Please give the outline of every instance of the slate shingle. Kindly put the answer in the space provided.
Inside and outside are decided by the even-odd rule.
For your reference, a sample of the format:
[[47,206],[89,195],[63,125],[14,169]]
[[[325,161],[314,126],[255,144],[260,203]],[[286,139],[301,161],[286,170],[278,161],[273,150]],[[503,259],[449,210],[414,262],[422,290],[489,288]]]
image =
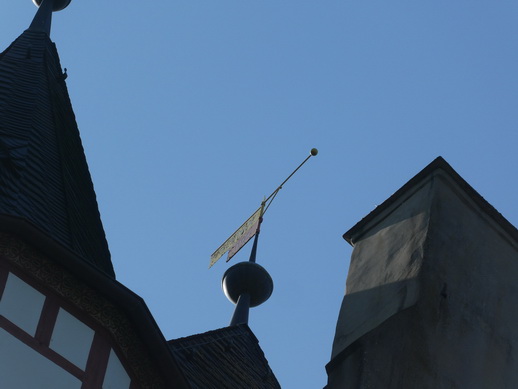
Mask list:
[[237,325],[174,340],[168,342],[180,366],[193,389],[237,389],[241,388],[254,389],[280,389],[280,385],[269,366],[263,352],[259,346],[258,340],[247,325]]
[[18,217],[37,227],[58,242],[114,278],[114,272],[92,182],[56,48],[45,32],[27,30],[0,55],[0,214]]

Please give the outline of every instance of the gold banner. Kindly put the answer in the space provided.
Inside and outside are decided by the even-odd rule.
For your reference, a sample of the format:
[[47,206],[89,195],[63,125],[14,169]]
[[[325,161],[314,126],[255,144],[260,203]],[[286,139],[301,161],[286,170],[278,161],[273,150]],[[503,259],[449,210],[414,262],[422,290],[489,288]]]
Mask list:
[[251,227],[255,225],[261,217],[262,207],[260,207],[229,237],[211,256],[210,261],[209,268],[213,266],[225,253],[235,246],[238,241],[242,238],[245,233],[249,231]]
[[236,245],[232,246],[228,253],[228,256],[226,262],[230,261],[231,258],[243,247],[254,237],[259,227],[259,220],[257,220],[241,237],[235,244]]

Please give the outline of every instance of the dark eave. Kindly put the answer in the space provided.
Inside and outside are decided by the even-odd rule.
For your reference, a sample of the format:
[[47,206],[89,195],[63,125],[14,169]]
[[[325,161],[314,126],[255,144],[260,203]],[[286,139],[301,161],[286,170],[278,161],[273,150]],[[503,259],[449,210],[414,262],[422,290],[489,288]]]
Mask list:
[[19,237],[76,277],[76,278],[97,291],[126,314],[136,332],[149,351],[151,357],[166,381],[169,387],[189,389],[190,388],[169,346],[143,299],[132,291],[92,264],[52,239],[46,232],[31,224],[24,219],[8,216],[0,215],[0,231],[10,233]]
[[441,170],[451,177],[456,184],[469,196],[480,209],[492,219],[507,233],[515,240],[518,241],[518,230],[457,173],[443,158],[439,156],[416,175],[380,205],[378,206],[343,235],[343,237],[349,244],[354,245],[354,239],[359,234],[374,220],[403,198],[407,197],[410,192],[422,182],[431,176],[436,170]]

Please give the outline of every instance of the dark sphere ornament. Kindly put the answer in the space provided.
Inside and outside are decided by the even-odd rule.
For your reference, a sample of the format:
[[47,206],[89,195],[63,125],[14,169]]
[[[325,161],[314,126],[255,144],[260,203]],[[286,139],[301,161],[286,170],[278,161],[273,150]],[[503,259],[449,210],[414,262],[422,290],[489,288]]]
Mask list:
[[240,295],[247,294],[250,296],[250,307],[255,307],[265,302],[271,295],[273,291],[273,282],[271,277],[267,271],[261,266],[252,262],[241,262],[229,268],[224,274],[222,281],[222,286],[225,294],[230,301],[236,305]]
[[[71,0],[53,0],[53,12],[62,10],[65,8],[70,4]],[[33,3],[37,6],[39,7],[41,4],[43,0],[33,0]],[[45,1],[49,1],[51,0],[47,0]]]

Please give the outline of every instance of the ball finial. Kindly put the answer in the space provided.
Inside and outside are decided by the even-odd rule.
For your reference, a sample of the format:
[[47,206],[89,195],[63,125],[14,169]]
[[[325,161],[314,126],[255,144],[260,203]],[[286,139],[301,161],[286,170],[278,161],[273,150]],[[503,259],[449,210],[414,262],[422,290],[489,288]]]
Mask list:
[[312,156],[316,156],[318,154],[318,150],[316,148],[312,148],[310,152]]
[[[54,12],[62,10],[68,6],[70,4],[71,0],[53,0],[52,9]],[[39,7],[41,4],[43,0],[32,0],[35,5]],[[52,1],[50,0],[45,0],[48,1]]]
[[269,299],[273,291],[273,282],[271,277],[265,269],[257,263],[251,262],[241,262],[229,268],[224,274],[222,281],[222,287],[225,294],[230,301],[237,304],[240,295],[246,294],[250,296],[250,307],[254,307],[260,305]]

